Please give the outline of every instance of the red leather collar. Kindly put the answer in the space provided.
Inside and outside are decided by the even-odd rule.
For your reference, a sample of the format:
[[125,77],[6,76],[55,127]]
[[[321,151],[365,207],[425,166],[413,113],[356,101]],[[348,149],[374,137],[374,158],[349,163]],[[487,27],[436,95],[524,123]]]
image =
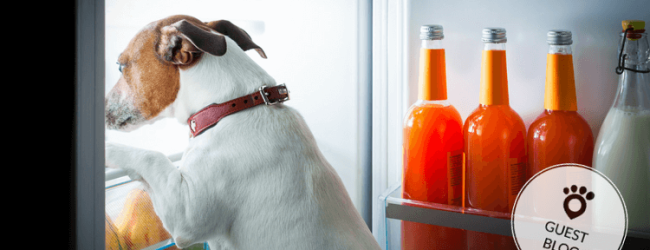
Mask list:
[[267,88],[266,86],[260,87],[258,91],[248,95],[244,96],[219,104],[212,104],[202,109],[189,117],[187,121],[190,128],[191,136],[195,137],[207,129],[215,125],[224,117],[233,113],[262,104],[271,105],[277,104],[289,100],[289,92],[285,85],[282,84],[277,86]]

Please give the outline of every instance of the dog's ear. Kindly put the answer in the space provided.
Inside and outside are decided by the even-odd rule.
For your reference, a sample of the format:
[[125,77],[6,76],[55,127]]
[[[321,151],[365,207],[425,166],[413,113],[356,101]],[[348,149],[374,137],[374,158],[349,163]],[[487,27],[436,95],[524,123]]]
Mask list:
[[[199,57],[202,51],[216,56],[223,56],[226,52],[226,41],[224,35],[228,36],[232,39],[245,51],[250,49],[254,49],[259,53],[261,57],[266,58],[264,51],[259,46],[255,44],[246,32],[228,21],[223,20],[200,24],[203,28],[185,20],[182,20],[162,28],[160,41],[157,49],[159,55],[165,60],[177,64],[189,64]],[[209,31],[210,28],[222,34],[222,35]]]
[[220,20],[204,23],[209,27],[214,30],[222,34],[226,35],[235,41],[242,50],[246,51],[252,49],[256,50],[261,57],[266,59],[267,57],[263,49],[254,43],[251,38],[246,31],[233,24],[229,21],[225,20]]
[[223,36],[211,33],[200,28],[184,20],[182,20],[168,26],[162,27],[160,36],[156,49],[159,56],[164,60],[174,64],[187,65],[196,60],[204,52],[219,56],[225,54],[226,50],[225,38]]

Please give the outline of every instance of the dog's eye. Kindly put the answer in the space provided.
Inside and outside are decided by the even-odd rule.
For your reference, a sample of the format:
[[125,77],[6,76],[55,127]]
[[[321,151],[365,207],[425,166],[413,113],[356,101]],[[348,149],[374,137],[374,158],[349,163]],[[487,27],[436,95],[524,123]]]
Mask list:
[[119,66],[119,68],[118,68],[120,72],[121,74],[123,70],[123,68],[126,66],[124,64],[120,64],[118,61],[117,63]]

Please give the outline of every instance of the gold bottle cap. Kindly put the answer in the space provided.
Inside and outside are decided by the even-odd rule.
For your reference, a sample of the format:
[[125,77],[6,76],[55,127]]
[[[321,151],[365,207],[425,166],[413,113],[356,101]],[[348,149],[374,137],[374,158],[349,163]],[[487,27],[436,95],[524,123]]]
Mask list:
[[629,31],[628,31],[626,36],[628,40],[633,41],[637,40],[642,37],[641,33],[644,33],[645,29],[645,22],[641,20],[623,20],[622,23],[623,32],[629,28],[633,29]]
[[628,28],[633,28],[633,30],[641,30],[645,29],[645,22],[641,20],[626,20],[622,21],[622,26],[623,30],[626,30]]

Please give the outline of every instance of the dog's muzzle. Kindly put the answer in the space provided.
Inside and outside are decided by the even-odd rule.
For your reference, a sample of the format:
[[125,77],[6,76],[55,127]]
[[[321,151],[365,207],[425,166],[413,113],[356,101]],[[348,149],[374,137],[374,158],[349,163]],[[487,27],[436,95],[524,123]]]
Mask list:
[[289,92],[284,83],[277,86],[271,87],[261,86],[258,91],[220,104],[212,104],[200,110],[188,118],[187,122],[190,127],[192,137],[195,137],[207,129],[217,124],[223,117],[261,104],[270,105],[274,105],[282,103],[289,100]]
[[108,129],[113,129],[127,132],[138,128],[145,119],[139,110],[134,106],[134,100],[120,90],[121,89],[114,89],[110,91],[104,101],[105,109],[105,124]]

